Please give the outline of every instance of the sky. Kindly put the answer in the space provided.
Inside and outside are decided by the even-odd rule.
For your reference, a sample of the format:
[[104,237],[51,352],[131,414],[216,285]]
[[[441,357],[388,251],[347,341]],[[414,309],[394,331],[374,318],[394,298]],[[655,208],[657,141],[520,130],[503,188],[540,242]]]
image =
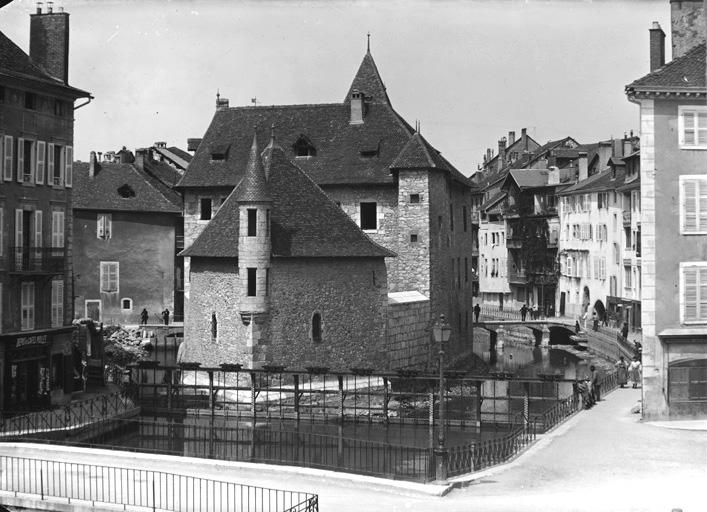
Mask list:
[[[366,33],[371,33],[371,51],[394,107],[412,125],[419,119],[422,134],[467,176],[476,170],[487,147],[497,149],[498,139],[524,127],[540,143],[570,135],[583,144],[621,136],[632,129],[638,134],[638,107],[626,101],[624,86],[649,72],[648,28],[658,20],[668,36],[665,44],[669,50],[669,0],[546,0],[371,0],[367,1],[123,0],[55,0],[55,9],[62,5],[71,16],[69,84],[91,92],[95,100],[75,112],[75,158],[86,161],[90,152],[147,147],[160,140],[186,149],[186,138],[202,136],[213,117],[217,89],[233,106],[250,105],[253,97],[262,105],[341,102],[366,52]],[[0,11],[0,29],[27,52],[29,48],[29,14],[35,11],[36,1],[16,0]]]

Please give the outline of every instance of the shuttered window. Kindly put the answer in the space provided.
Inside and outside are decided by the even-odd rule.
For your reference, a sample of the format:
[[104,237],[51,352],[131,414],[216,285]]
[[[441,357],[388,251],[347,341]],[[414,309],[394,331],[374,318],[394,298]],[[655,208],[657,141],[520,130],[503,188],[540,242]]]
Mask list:
[[707,175],[682,175],[680,178],[680,230],[681,234],[707,234]]
[[119,291],[119,262],[100,262],[100,291],[103,293],[114,293]]
[[707,262],[697,262],[695,263],[680,263],[681,281],[681,294],[680,298],[681,306],[681,323],[707,323]]
[[64,280],[56,279],[52,280],[51,297],[51,323],[52,327],[59,327],[63,325],[64,309]]
[[52,247],[57,248],[64,247],[64,211],[52,211]]
[[55,145],[52,143],[48,143],[47,148],[47,169],[46,184],[51,186],[53,184],[55,168]]
[[40,249],[43,245],[43,235],[42,231],[43,225],[43,213],[40,209],[34,212],[34,247]]
[[5,181],[11,181],[13,177],[13,137],[8,135],[4,136],[3,151],[4,149],[4,177]]
[[44,180],[46,172],[45,166],[46,158],[46,143],[43,141],[37,141],[36,158],[36,173],[35,182],[38,184],[44,184]]
[[100,213],[97,216],[97,238],[110,239],[112,235],[112,214]]
[[65,158],[64,156],[65,164],[65,174],[64,172],[65,186],[69,188],[73,187],[72,186],[73,174],[73,150],[72,146],[67,146],[65,149]]
[[23,282],[21,285],[21,330],[30,330],[34,329],[35,323],[35,289],[34,282]]
[[679,143],[682,149],[707,149],[707,107],[703,106],[679,106],[678,128],[679,134]]

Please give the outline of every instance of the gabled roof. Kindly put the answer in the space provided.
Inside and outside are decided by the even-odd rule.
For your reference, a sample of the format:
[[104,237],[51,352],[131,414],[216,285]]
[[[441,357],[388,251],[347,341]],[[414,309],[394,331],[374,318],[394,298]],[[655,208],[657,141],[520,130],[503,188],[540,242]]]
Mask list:
[[[75,162],[74,168],[73,209],[80,209],[110,211],[123,211],[169,213],[182,214],[181,197],[158,179],[147,172],[138,168],[135,164],[129,164],[102,162],[96,164],[98,171],[94,177],[89,177],[89,162]],[[126,185],[135,193],[133,197],[122,197],[118,190]]]
[[495,205],[499,202],[507,197],[507,193],[503,191],[498,191],[495,195],[491,197],[480,206],[480,210],[487,210]]
[[[271,245],[273,257],[395,257],[394,253],[375,243],[297,166],[289,160],[282,148],[269,146],[262,158],[268,162],[267,185],[272,198],[271,215]],[[239,203],[237,199],[244,184],[243,180],[231,193],[216,214],[193,244],[180,254],[184,256],[238,258],[239,214]]]
[[[565,150],[573,151],[577,151],[579,145],[576,140],[569,136],[562,139],[549,141],[534,151],[530,159],[524,165],[525,168],[531,168],[533,164],[553,150],[560,150],[561,152]],[[577,148],[560,148],[570,141],[577,145]],[[569,158],[573,158],[577,156],[573,153],[568,153],[565,155],[564,153],[559,156],[565,156]]]
[[577,194],[583,194],[595,192],[612,191],[624,184],[625,171],[621,168],[615,171],[608,169],[595,174],[566,188],[557,194],[563,196]]
[[172,162],[178,167],[183,170],[187,167],[192,158],[191,154],[180,149],[176,147],[170,147],[168,148],[156,146],[152,148],[153,150]]
[[391,170],[404,169],[435,169],[449,172],[455,180],[460,182],[468,186],[473,189],[479,189],[476,185],[472,183],[470,179],[464,176],[433,147],[429,143],[419,132],[415,132],[412,137],[403,148],[390,166]]
[[53,77],[33,62],[27,54],[10,39],[0,31],[0,75],[8,76],[19,79],[30,80],[43,83],[43,84],[61,88],[63,91],[77,98],[84,97],[89,97],[90,93],[72,87]]
[[[391,107],[371,55],[367,52],[351,87],[363,91],[367,97],[364,120],[361,124],[350,124],[350,103],[324,104],[244,107],[224,108],[217,111],[180,183],[179,187],[233,187],[241,181],[247,163],[254,127],[259,141],[269,138],[271,130],[287,156],[291,159],[318,185],[372,184],[394,184],[390,167],[413,136],[415,132]],[[304,134],[315,150],[316,156],[296,156],[293,146]],[[431,151],[456,180],[468,185],[469,181],[436,151]],[[224,160],[211,159],[211,147],[229,147]]]
[[506,181],[510,179],[514,181],[521,190],[528,189],[546,187],[548,186],[548,179],[549,171],[545,169],[527,169],[525,170],[511,170],[508,175]]
[[636,92],[661,92],[666,91],[707,92],[706,73],[707,63],[706,44],[702,43],[691,49],[683,55],[626,86],[626,93],[630,95]]

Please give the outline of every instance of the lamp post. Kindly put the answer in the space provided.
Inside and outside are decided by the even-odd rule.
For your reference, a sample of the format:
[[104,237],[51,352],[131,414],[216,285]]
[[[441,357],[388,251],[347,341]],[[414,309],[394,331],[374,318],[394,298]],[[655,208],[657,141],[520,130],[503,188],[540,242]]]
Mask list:
[[440,313],[440,317],[433,327],[433,337],[435,342],[439,347],[439,423],[437,445],[434,451],[436,466],[436,481],[446,481],[447,477],[447,464],[448,452],[445,443],[445,401],[444,392],[445,388],[444,377],[444,344],[449,341],[451,333],[451,326],[447,323],[444,315]]

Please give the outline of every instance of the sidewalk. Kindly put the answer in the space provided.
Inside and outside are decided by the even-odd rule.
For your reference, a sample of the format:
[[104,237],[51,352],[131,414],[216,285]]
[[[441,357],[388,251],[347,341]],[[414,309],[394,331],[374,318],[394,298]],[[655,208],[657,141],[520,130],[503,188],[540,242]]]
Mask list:
[[[142,454],[127,454],[137,464],[168,467],[178,472],[266,487],[280,487],[319,494],[321,511],[405,511],[416,510],[454,512],[482,511],[487,512],[570,512],[627,511],[668,512],[680,506],[685,512],[705,510],[702,488],[707,479],[707,432],[665,428],[640,422],[640,416],[629,412],[640,398],[640,390],[617,389],[591,410],[581,412],[547,435],[514,461],[479,474],[463,488],[453,490],[445,497],[429,496],[436,486],[413,484],[299,468],[204,461],[191,465],[192,459],[180,459]],[[107,462],[106,455],[63,447],[24,445],[19,448],[28,456],[76,458],[82,461]],[[0,454],[15,451],[19,447],[0,444]],[[119,465],[117,452],[110,463]]]

